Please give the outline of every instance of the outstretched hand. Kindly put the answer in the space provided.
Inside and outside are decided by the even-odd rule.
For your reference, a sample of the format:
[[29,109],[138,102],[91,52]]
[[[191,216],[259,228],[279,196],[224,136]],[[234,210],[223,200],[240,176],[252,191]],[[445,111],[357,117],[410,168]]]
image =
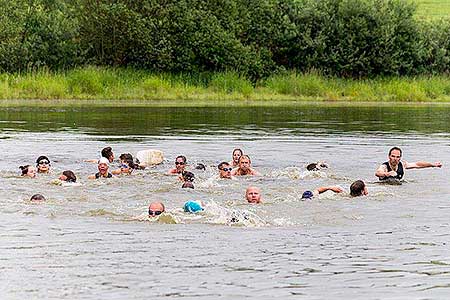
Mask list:
[[442,163],[440,162],[435,162],[433,165],[433,167],[437,167],[441,168],[442,167]]

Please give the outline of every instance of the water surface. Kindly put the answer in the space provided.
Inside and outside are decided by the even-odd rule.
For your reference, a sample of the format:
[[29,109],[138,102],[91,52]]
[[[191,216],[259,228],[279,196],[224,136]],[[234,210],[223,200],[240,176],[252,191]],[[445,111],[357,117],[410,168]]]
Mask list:
[[[4,299],[42,298],[53,299],[145,299],[197,298],[210,299],[270,299],[274,298],[333,299],[446,299],[450,288],[450,257],[448,249],[450,222],[449,184],[450,106],[381,107],[311,106],[298,107],[202,108],[0,108],[0,132],[2,159],[0,163],[0,184],[2,192],[0,247],[1,294]],[[167,161],[157,167],[104,181],[88,181],[87,176],[96,172],[96,166],[83,160],[99,157],[99,151],[109,144],[117,154],[151,148],[163,150]],[[387,150],[394,145],[402,147],[406,161],[443,161],[442,169],[407,170],[405,183],[400,186],[379,185],[374,175],[376,167],[387,158]],[[230,160],[232,148],[243,148],[263,176],[229,181],[215,179],[217,163]],[[339,185],[346,190],[355,179],[363,179],[369,186],[369,196],[356,198],[326,193],[311,201],[301,201],[301,192],[325,185]],[[178,154],[186,155],[191,166],[201,162],[208,166],[205,172],[196,171],[195,190],[182,190],[178,179],[165,174]],[[52,174],[30,179],[18,177],[18,165],[34,162],[39,155],[47,155],[52,161]],[[149,202],[163,200],[169,212],[157,222],[143,219]],[[244,203],[244,189],[250,185],[261,186],[265,203],[256,206]],[[73,170],[79,179],[81,186],[67,187],[51,183],[65,169]],[[189,199],[203,200],[208,210],[199,215],[190,215],[181,211],[182,204]],[[305,172],[306,163],[325,160],[331,168],[315,173]],[[42,204],[32,204],[28,200],[36,191],[44,194],[49,200]],[[229,222],[232,215],[240,217],[237,223]]]

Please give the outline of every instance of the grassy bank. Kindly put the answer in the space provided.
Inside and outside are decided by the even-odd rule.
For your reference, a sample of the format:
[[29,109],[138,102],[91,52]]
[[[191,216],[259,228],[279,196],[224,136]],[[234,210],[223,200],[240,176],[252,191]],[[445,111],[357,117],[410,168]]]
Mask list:
[[417,11],[416,13],[419,17],[427,19],[430,18],[448,18],[450,15],[450,2],[447,0],[415,0],[413,1],[417,6]]
[[40,103],[44,105],[53,103],[64,104],[89,104],[112,103],[118,105],[161,105],[174,101],[179,105],[206,105],[220,102],[224,103],[257,102],[264,104],[298,101],[395,102],[450,102],[450,77],[442,76],[407,78],[383,78],[367,80],[356,80],[324,77],[314,74],[297,74],[292,72],[271,77],[254,85],[246,79],[234,73],[219,73],[192,75],[151,74],[147,72],[128,69],[111,69],[89,67],[66,72],[54,73],[47,70],[22,74],[0,74],[0,105],[23,105]]

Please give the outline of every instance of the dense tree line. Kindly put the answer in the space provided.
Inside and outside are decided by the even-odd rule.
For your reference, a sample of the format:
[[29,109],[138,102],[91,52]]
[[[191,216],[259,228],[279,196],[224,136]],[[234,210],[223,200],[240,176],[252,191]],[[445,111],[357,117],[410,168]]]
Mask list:
[[232,70],[253,79],[261,78],[280,70],[294,69],[302,72],[316,70],[324,74],[351,77],[362,77],[384,75],[410,75],[448,72],[450,67],[450,21],[425,22],[414,18],[415,8],[410,2],[399,0],[147,0],[0,0],[0,71],[13,72],[45,67],[52,69],[66,69],[86,64],[105,66],[127,66],[166,72],[196,72]]

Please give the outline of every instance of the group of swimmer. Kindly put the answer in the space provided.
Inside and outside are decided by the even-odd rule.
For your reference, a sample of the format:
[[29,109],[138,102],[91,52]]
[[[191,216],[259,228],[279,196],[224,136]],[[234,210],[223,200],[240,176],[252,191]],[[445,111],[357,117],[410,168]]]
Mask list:
[[[432,163],[424,161],[420,161],[412,163],[402,160],[402,151],[399,147],[394,147],[389,150],[388,156],[388,160],[379,166],[375,173],[381,182],[391,183],[395,183],[399,184],[404,177],[405,169],[411,169],[437,167],[442,167],[442,163],[438,162]],[[113,162],[115,158],[111,147],[107,147],[101,150],[101,158],[97,160],[86,160],[86,162],[98,163],[98,172],[87,177],[90,179],[111,178],[115,175],[126,174],[131,174],[134,169],[145,169],[145,165],[134,159],[132,155],[128,153],[121,154],[119,158],[121,167],[109,172],[109,164]],[[230,162],[222,162],[217,165],[218,173],[217,177],[221,179],[234,179],[238,176],[257,176],[261,174],[252,167],[250,156],[243,153],[242,149],[234,149],[232,153],[232,158]],[[175,158],[175,165],[166,173],[169,175],[176,175],[182,183],[182,188],[187,188],[194,189],[194,183],[195,177],[194,173],[186,170],[187,164],[187,157],[180,155]],[[36,168],[30,165],[20,166],[22,176],[34,177],[40,173],[49,173],[51,164],[48,156],[39,156],[36,161]],[[307,190],[302,193],[302,200],[306,200],[311,199],[322,193],[329,191],[336,193],[343,193],[344,191],[340,186],[323,186],[312,190]],[[245,198],[247,202],[255,204],[262,203],[262,196],[260,188],[253,186],[249,186],[245,192]],[[368,195],[368,190],[366,184],[361,180],[356,180],[350,186],[350,195],[353,197]],[[153,217],[158,216],[166,211],[163,202],[153,202],[149,204],[148,212],[148,216]],[[194,213],[204,209],[203,203],[198,201],[189,201],[184,204],[184,211]],[[78,180],[73,171],[67,170],[61,173],[58,179],[59,181],[69,183],[74,183]],[[314,172],[328,167],[327,163],[321,162],[309,164],[306,168],[310,171]],[[46,200],[44,196],[40,194],[34,194],[31,199],[33,201],[41,201]],[[206,166],[200,162],[195,168],[197,170],[206,170]]]

